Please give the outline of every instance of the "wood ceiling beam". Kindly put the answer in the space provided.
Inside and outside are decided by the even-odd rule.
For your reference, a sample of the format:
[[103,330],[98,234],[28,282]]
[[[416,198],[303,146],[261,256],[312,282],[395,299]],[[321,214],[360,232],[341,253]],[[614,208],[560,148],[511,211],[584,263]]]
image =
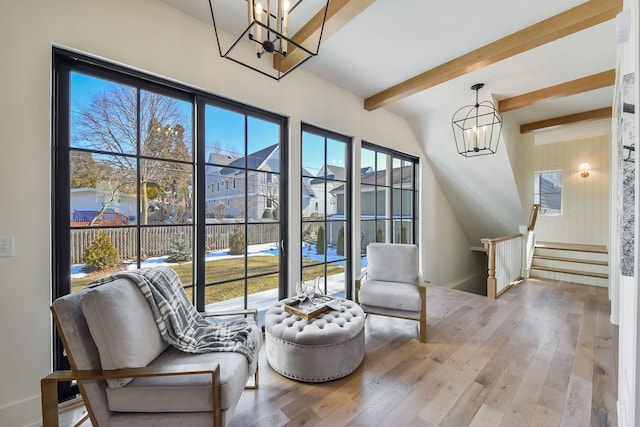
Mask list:
[[[326,40],[348,23],[368,7],[376,1],[374,0],[330,0],[327,12],[326,22],[323,30],[322,24],[324,8],[310,19],[291,39],[300,45],[304,45],[307,40],[317,40],[322,30],[322,40]],[[274,55],[273,60],[273,67],[283,73],[288,71],[307,55],[303,50],[294,48],[289,52],[285,59],[278,55]]]
[[499,101],[498,108],[499,112],[504,112],[528,106],[537,103],[553,99],[577,94],[615,85],[615,70],[612,69],[607,71],[538,90]]
[[532,132],[536,130],[550,127],[570,124],[574,124],[598,120],[612,117],[612,107],[607,107],[605,108],[579,113],[540,121],[521,125],[520,130],[521,134]]
[[589,0],[573,8],[549,18],[461,56],[407,80],[365,99],[364,105],[366,110],[371,111],[427,89],[452,79],[477,70],[505,59],[614,18],[622,9],[622,0]]

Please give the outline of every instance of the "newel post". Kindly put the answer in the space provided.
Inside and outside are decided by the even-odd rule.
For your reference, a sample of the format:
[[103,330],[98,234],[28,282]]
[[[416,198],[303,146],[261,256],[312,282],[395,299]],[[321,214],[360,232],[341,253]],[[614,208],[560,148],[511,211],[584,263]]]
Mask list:
[[488,266],[487,289],[487,296],[490,298],[496,299],[497,281],[495,275],[496,264],[495,243],[492,239],[482,239],[481,241],[484,245],[485,250],[488,256]]

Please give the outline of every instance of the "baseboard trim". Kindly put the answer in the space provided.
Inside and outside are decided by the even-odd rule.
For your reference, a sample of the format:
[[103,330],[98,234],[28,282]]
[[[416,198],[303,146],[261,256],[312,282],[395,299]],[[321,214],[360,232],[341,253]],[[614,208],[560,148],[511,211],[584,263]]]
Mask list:
[[11,403],[0,408],[0,417],[3,427],[36,427],[41,426],[42,422],[41,417],[41,410],[40,395],[38,395],[16,402]]

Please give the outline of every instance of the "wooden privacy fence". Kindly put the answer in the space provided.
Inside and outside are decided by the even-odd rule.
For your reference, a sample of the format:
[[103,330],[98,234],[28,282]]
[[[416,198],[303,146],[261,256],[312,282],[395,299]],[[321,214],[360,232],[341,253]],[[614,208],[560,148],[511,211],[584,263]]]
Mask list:
[[[71,264],[81,263],[85,249],[89,246],[98,233],[107,233],[118,252],[120,259],[136,259],[138,255],[137,242],[137,228],[105,228],[97,227],[84,229],[72,229],[70,237],[71,255]],[[141,229],[140,238],[141,258],[145,259],[150,257],[163,256],[169,253],[171,242],[177,239],[182,239],[188,242],[193,242],[193,226],[172,226],[170,227],[145,227]],[[208,224],[206,228],[205,245],[206,250],[224,249],[229,247],[229,239],[231,235],[244,231],[244,224]],[[247,245],[252,245],[277,242],[280,240],[280,227],[278,223],[247,224]]]

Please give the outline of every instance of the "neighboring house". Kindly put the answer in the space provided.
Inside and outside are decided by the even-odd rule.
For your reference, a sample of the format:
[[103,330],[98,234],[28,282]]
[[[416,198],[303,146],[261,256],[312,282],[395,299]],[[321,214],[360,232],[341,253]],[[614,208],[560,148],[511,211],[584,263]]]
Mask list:
[[[342,187],[345,180],[345,168],[332,165],[326,165],[321,168],[316,177],[311,179],[309,184],[315,197],[311,202],[309,206],[309,216],[313,216],[328,217],[337,214],[340,209],[335,195],[333,192],[337,187]],[[325,190],[325,182],[326,184],[326,193]]]
[[[369,242],[376,242],[376,232],[386,233],[386,227],[379,227],[380,231],[375,229],[373,219],[392,221],[390,232],[400,232],[402,217],[411,217],[413,201],[410,196],[412,173],[410,166],[393,168],[391,175],[385,171],[374,172],[371,168],[361,168],[360,198],[361,204],[361,218],[363,222],[361,226],[361,244],[364,249]],[[344,185],[339,185],[332,190],[332,196],[336,198],[338,208],[333,215],[344,217],[345,198]],[[409,190],[406,194],[402,194],[403,190]]]
[[[232,157],[215,154],[210,155],[206,172],[206,213],[208,218],[234,218],[246,215],[250,219],[258,219],[262,218],[266,210],[272,211],[279,209],[280,194],[279,151],[279,145],[275,144],[261,150],[251,153],[246,157]],[[302,190],[303,210],[307,207],[314,195],[309,184],[304,184]],[[245,208],[245,184],[247,195],[248,204]]]
[[76,224],[89,223],[106,205],[105,221],[111,224],[123,225],[127,223],[135,223],[137,220],[137,203],[136,196],[132,194],[116,193],[112,201],[111,198],[112,194],[111,191],[92,188],[76,188],[70,190],[70,203],[71,221]]
[[540,200],[536,200],[542,205],[542,214],[547,213],[562,214],[562,194],[561,192],[562,182],[556,182],[546,177],[540,177]]
[[317,215],[318,198],[316,193],[311,185],[312,178],[307,177],[311,174],[305,169],[303,169],[302,174],[302,198],[301,202],[302,210],[302,217],[311,217],[313,213]]
[[[335,188],[343,183],[338,183],[332,180],[337,180],[344,181],[345,177],[345,167],[326,165],[321,168],[316,177],[311,179],[309,183],[311,188],[316,196],[313,202],[310,206],[310,216],[318,216],[322,217],[335,215],[337,211],[336,197],[330,192]],[[326,192],[325,189],[325,182],[326,184]]]

